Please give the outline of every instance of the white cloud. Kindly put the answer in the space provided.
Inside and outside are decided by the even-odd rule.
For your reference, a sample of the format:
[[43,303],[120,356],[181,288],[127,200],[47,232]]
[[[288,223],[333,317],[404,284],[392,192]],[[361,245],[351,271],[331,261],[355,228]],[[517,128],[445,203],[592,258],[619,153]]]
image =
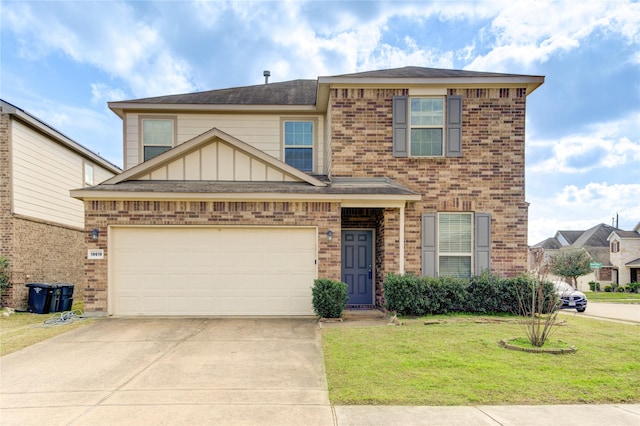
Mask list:
[[515,63],[528,67],[535,63],[545,63],[551,55],[576,49],[592,34],[599,32],[605,35],[612,34],[622,35],[629,43],[638,43],[640,36],[640,3],[617,1],[610,2],[602,1],[575,2],[561,1],[540,1],[532,2],[514,1],[505,6],[495,17],[489,27],[485,29],[484,37],[491,36],[495,37],[495,43],[487,53],[477,57],[467,65],[467,69],[506,71]]
[[76,62],[93,66],[127,82],[131,91],[137,96],[146,96],[193,91],[194,85],[190,80],[190,70],[187,62],[172,53],[170,48],[161,36],[161,31],[143,21],[137,20],[129,6],[121,2],[82,3],[81,7],[71,2],[51,2],[34,5],[29,3],[8,3],[3,6],[3,24],[13,30],[20,42],[22,55],[34,60],[60,51]]
[[103,83],[95,83],[91,85],[92,99],[91,101],[93,105],[99,105],[106,104],[106,102],[123,100],[127,98],[126,94],[122,90],[118,88],[112,88]]
[[600,223],[611,224],[614,216],[619,214],[619,227],[630,231],[640,220],[640,204],[638,196],[640,192],[640,183],[634,184],[612,184],[592,182],[580,187],[573,185],[564,186],[559,193],[543,197],[532,198],[527,201],[531,202],[529,213],[529,244],[532,245],[552,236],[559,230],[586,230]]
[[[537,140],[531,137],[527,143],[529,152],[542,151],[549,152],[552,156],[536,163],[529,164],[528,171],[534,173],[584,173],[603,168],[610,169],[620,168],[626,165],[640,163],[640,133],[637,126],[640,121],[640,112],[636,112],[623,118],[609,122],[594,124],[581,133],[565,136],[555,140]],[[630,138],[636,138],[635,142]]]

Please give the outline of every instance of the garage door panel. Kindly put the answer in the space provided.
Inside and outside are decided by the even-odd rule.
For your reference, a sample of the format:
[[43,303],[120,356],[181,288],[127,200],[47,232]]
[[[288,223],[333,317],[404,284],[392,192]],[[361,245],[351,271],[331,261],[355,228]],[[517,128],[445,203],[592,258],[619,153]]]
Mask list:
[[312,315],[311,288],[317,273],[316,260],[317,231],[313,228],[285,228],[145,227],[115,227],[110,230],[110,312],[119,315]]

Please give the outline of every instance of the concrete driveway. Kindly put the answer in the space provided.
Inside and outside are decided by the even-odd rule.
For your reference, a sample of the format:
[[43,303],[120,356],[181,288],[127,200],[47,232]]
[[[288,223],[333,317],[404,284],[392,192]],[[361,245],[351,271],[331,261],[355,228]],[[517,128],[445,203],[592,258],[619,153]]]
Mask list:
[[310,319],[250,319],[160,318],[138,319],[105,319],[1,358],[0,407],[0,424],[5,425],[44,424],[50,425],[199,424],[288,424],[323,425],[334,424],[329,402],[317,321]]

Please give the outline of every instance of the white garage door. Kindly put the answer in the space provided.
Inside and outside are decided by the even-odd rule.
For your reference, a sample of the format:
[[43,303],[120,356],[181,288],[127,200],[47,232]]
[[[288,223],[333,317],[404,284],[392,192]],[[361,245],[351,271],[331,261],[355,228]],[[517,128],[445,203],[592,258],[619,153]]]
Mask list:
[[315,228],[200,227],[114,227],[110,229],[109,282],[109,313],[116,315],[313,315],[311,289],[317,275],[316,258],[317,232]]

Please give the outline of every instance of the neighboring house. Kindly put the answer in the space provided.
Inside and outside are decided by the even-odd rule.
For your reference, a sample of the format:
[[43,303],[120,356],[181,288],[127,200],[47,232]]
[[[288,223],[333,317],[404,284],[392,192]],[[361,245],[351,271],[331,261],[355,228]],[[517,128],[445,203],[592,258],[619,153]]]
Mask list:
[[370,308],[383,304],[383,280],[390,273],[469,277],[488,269],[503,276],[527,271],[527,205],[524,188],[525,126],[526,97],[543,83],[545,77],[410,67],[184,94],[108,103],[110,108],[123,120],[125,172],[93,187],[72,191],[72,196],[85,201],[86,233],[96,230],[100,238],[87,244],[97,255],[86,262],[85,310],[97,315],[312,315],[311,290],[314,278],[340,279],[349,285],[349,307]]
[[2,298],[2,305],[22,308],[26,307],[28,291],[24,284],[29,282],[52,283],[69,283],[74,285],[75,297],[82,297],[84,286],[84,260],[86,256],[83,202],[70,197],[69,190],[84,186],[92,186],[121,172],[119,168],[65,136],[27,112],[0,99],[0,255],[10,260],[12,286]]
[[634,282],[640,282],[640,221],[632,231],[613,230],[608,238],[610,245],[610,259],[613,270],[612,282],[618,284],[623,285]]
[[[536,268],[536,257],[544,262],[548,261],[553,255],[563,250],[586,250],[593,262],[602,264],[602,268],[595,269],[590,273],[578,278],[578,290],[590,290],[589,282],[595,281],[601,283],[601,289],[606,285],[613,283],[629,283],[630,271],[640,266],[636,266],[640,257],[640,235],[636,231],[623,231],[612,226],[600,224],[585,231],[558,231],[555,236],[530,247],[529,263],[530,271]],[[628,271],[624,282],[618,281],[618,271]],[[624,238],[625,253],[620,252],[621,242]],[[550,275],[549,279],[556,280],[561,278]],[[613,252],[615,247],[618,252]],[[631,262],[627,266],[625,262]]]

